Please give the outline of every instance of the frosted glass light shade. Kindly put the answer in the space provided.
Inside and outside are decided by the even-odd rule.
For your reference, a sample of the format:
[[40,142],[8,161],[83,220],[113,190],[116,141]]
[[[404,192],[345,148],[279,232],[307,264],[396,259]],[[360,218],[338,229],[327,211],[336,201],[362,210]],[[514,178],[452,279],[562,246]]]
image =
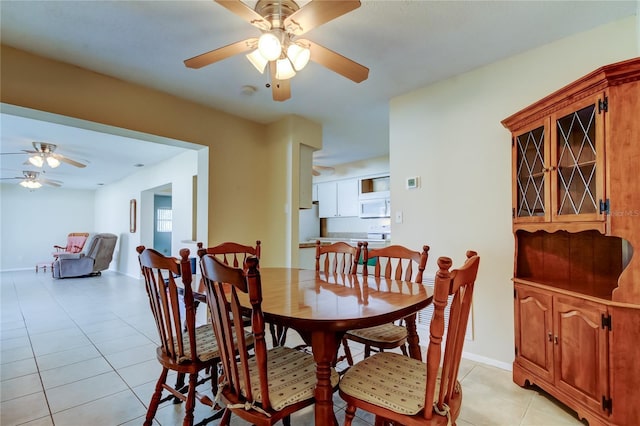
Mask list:
[[48,163],[49,167],[54,168],[58,167],[60,165],[60,161],[56,158],[51,156],[46,157],[47,165]]
[[25,180],[21,182],[20,181],[20,185],[26,188],[31,189],[37,189],[41,187],[42,185],[40,182],[32,180]]
[[282,47],[279,38],[272,33],[268,32],[261,35],[258,41],[258,49],[264,58],[265,58],[269,61],[273,61],[280,57],[282,51]]
[[264,73],[265,68],[269,61],[260,53],[259,49],[255,49],[252,53],[246,55],[247,58],[252,64],[260,73]]
[[290,61],[286,58],[280,59],[276,62],[276,74],[275,78],[278,80],[286,80],[291,78],[296,75],[296,73]]
[[36,155],[29,157],[28,162],[37,167],[42,167],[44,163],[44,162],[43,158],[39,155]]
[[310,58],[310,49],[306,48],[292,42],[289,46],[287,50],[287,55],[296,70],[299,71],[303,69],[307,64]]

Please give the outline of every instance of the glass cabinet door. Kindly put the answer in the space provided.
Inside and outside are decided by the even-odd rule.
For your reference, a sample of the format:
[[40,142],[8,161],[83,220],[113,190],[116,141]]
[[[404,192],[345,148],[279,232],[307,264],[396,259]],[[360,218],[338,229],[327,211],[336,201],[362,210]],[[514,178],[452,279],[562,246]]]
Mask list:
[[551,217],[549,209],[548,169],[549,147],[546,120],[534,124],[530,129],[516,135],[513,142],[513,171],[514,175],[513,200],[515,204],[513,210],[513,217],[515,222],[536,222],[549,221]]
[[552,193],[553,209],[552,220],[557,221],[586,220],[601,220],[605,217],[600,213],[600,202],[603,198],[604,181],[603,172],[604,168],[603,157],[603,118],[604,114],[598,101],[604,97],[588,99],[559,112],[552,117],[552,125],[554,129],[552,137],[552,171]]

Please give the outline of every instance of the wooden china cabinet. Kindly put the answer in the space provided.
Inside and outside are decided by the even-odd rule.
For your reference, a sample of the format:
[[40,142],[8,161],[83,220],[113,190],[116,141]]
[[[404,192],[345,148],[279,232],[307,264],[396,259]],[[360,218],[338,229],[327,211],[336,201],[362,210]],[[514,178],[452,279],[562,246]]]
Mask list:
[[640,416],[640,251],[634,257],[634,250],[640,250],[640,57],[602,67],[557,91],[502,121],[503,125],[512,132],[513,226],[515,241],[514,279],[515,339],[514,382],[521,386],[535,384],[574,410],[591,425],[635,425]]

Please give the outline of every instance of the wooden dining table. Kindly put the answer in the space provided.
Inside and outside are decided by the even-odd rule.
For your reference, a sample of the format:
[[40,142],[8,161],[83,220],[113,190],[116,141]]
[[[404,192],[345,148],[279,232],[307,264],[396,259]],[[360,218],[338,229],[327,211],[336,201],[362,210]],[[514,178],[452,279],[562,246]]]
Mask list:
[[[416,313],[430,304],[432,300],[432,293],[425,285],[369,276],[342,274],[327,274],[310,270],[291,268],[276,268],[262,267],[260,271],[263,298],[262,305],[265,320],[274,324],[296,330],[305,342],[311,346],[316,365],[317,383],[315,393],[315,425],[336,425],[332,401],[333,389],[330,382],[331,369],[340,343],[346,331],[379,325],[406,318],[410,357],[422,359],[415,322]],[[251,308],[247,297],[241,298],[241,305]]]

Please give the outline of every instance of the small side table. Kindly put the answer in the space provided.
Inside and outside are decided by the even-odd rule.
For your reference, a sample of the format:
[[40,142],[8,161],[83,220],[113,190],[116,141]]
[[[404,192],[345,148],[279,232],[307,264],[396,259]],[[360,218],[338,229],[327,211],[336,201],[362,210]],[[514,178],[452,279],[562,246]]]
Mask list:
[[42,261],[44,262],[40,262],[36,263],[35,268],[36,274],[41,268],[46,274],[47,268],[48,267],[52,267],[52,262],[50,261]]

